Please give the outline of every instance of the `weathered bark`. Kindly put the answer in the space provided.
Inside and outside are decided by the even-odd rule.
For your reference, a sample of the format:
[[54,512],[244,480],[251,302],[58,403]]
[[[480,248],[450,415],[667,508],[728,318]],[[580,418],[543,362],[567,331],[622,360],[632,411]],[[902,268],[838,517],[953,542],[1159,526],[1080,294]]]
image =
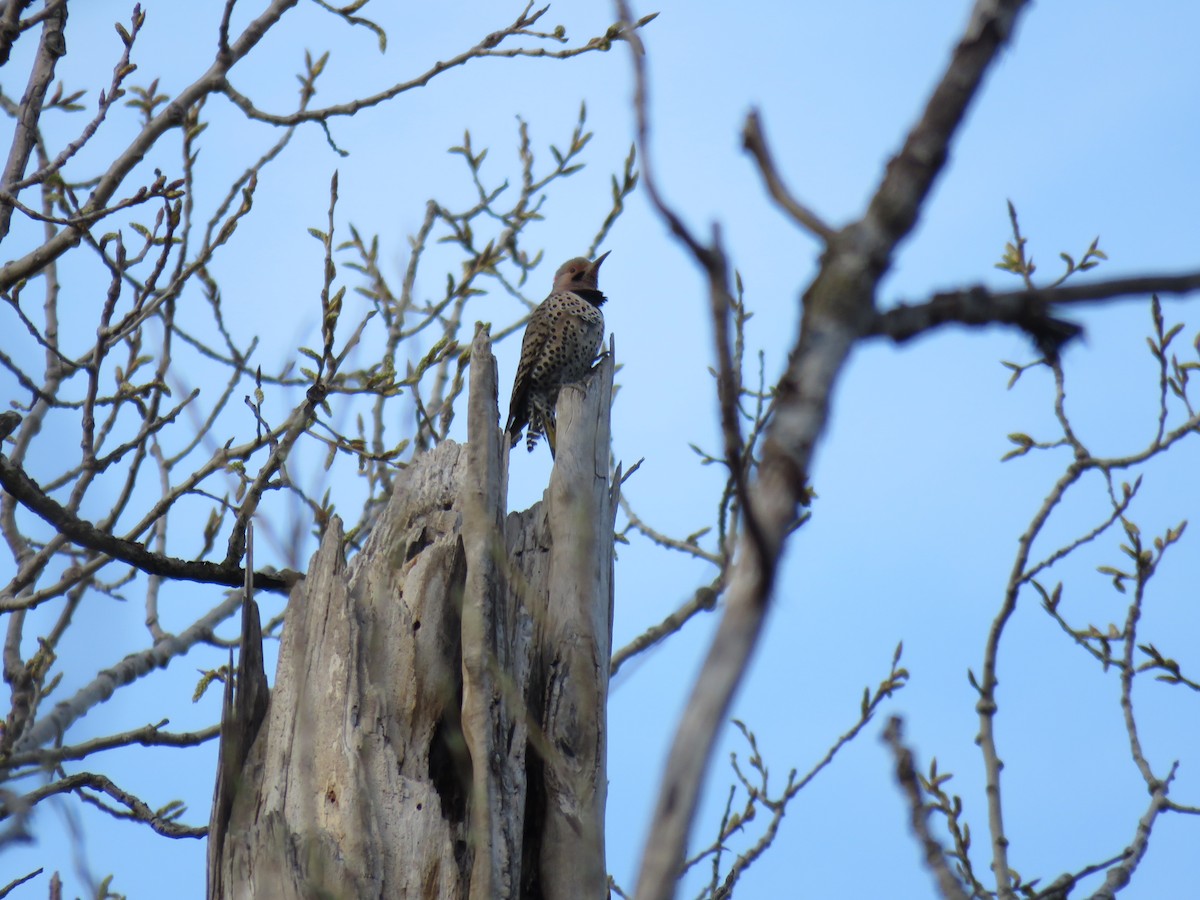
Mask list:
[[222,896],[220,859],[234,799],[246,759],[267,713],[269,694],[262,649],[261,620],[257,603],[252,599],[253,541],[252,530],[247,540],[246,585],[242,613],[240,642],[241,650],[235,676],[231,649],[229,673],[224,684],[221,729],[217,775],[210,821],[207,851],[208,895],[212,897]]
[[611,651],[613,580],[612,535],[620,481],[620,468],[609,482],[609,418],[613,372],[611,351],[595,374],[584,384],[588,390],[565,387],[558,402],[557,458],[545,499],[525,512],[510,515],[505,533],[514,575],[510,580],[510,605],[524,595],[532,613],[534,666],[526,696],[540,726],[530,740],[538,752],[531,766],[534,824],[526,830],[526,867],[541,883],[527,883],[522,895],[550,900],[606,897],[607,889],[603,830],[606,793],[606,707]]
[[345,563],[341,522],[334,518],[289,604],[274,688],[258,736],[242,734],[235,714],[221,736],[223,767],[214,807],[208,890],[211,898],[564,898],[604,897],[605,717],[611,630],[613,525],[618,479],[608,477],[612,361],[608,358],[579,389],[565,389],[559,404],[559,455],[544,502],[505,518],[508,448],[498,429],[496,370],[485,330],[478,329],[472,355],[467,446],[445,442],[398,474],[392,498],[359,555]]

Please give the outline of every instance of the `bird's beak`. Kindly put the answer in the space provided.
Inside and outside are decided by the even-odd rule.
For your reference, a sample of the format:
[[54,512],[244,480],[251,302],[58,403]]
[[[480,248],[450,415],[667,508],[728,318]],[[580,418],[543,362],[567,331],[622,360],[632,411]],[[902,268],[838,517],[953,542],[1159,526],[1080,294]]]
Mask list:
[[601,265],[611,252],[612,251],[607,251],[592,262],[589,267],[588,271],[594,278],[598,272]]

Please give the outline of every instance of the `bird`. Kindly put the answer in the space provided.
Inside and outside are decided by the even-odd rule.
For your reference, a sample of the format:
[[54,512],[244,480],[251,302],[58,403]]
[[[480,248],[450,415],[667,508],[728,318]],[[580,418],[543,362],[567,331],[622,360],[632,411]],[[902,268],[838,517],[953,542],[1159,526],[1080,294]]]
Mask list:
[[532,452],[540,435],[545,435],[553,459],[556,445],[555,408],[561,386],[581,380],[589,372],[603,344],[604,320],[600,308],[607,300],[598,287],[598,271],[610,251],[591,261],[581,256],[568,260],[556,272],[551,293],[533,312],[526,327],[505,430],[510,440],[510,449],[516,446],[525,429],[527,449]]

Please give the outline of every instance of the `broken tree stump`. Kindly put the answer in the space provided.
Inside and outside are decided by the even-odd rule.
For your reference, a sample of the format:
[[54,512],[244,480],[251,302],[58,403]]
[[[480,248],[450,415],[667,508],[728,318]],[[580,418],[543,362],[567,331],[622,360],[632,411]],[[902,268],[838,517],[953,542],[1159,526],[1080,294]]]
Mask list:
[[247,674],[228,699],[210,834],[209,900],[311,897],[564,900],[605,897],[606,712],[613,595],[613,535],[620,476],[609,477],[609,419],[614,365],[610,353],[580,385],[563,388],[559,403],[557,458],[545,498],[527,511],[506,515],[508,445],[499,429],[496,367],[486,329],[478,325],[472,348],[467,445],[445,441],[397,473],[391,498],[359,554],[346,563],[341,521],[333,517],[287,608],[275,683],[265,710],[238,697],[238,690],[261,691],[259,679]]

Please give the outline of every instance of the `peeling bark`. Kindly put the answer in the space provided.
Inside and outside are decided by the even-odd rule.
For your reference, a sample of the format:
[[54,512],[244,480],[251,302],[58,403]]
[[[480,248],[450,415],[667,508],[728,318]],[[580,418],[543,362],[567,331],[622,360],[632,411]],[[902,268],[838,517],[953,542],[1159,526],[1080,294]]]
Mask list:
[[269,708],[255,736],[241,727],[236,713],[225,722],[209,869],[209,898],[528,898],[604,897],[605,711],[611,638],[613,525],[618,479],[608,477],[612,357],[576,389],[565,389],[558,408],[560,451],[545,500],[506,519],[507,451],[498,427],[496,370],[486,331],[480,327],[472,349],[468,445],[445,442],[398,473],[392,498],[361,552],[347,564],[340,520],[332,519],[303,582],[292,591]]

